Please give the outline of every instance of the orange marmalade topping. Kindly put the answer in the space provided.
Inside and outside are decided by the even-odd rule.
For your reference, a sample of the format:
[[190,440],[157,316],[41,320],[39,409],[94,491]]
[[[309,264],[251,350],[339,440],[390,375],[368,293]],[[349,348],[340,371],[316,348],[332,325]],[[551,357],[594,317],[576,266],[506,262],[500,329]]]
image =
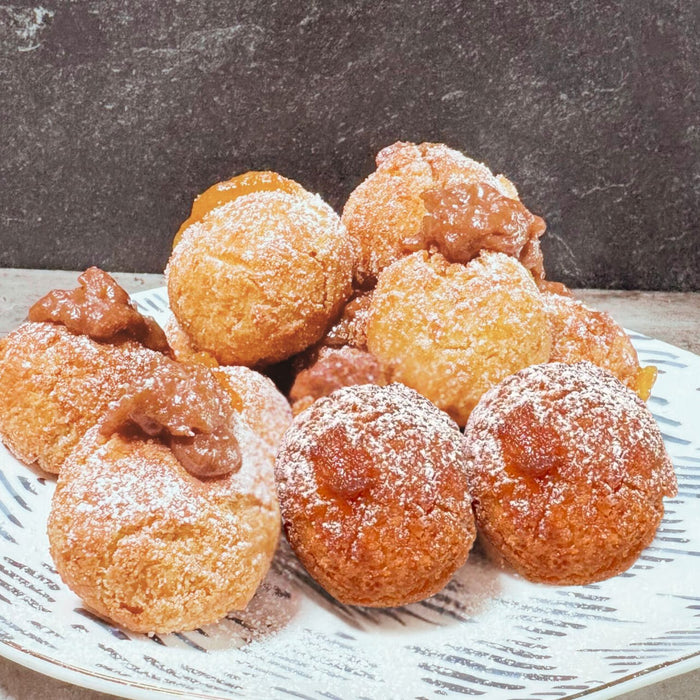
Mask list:
[[341,507],[368,492],[375,484],[378,478],[378,472],[372,456],[364,446],[351,444],[343,427],[337,426],[329,429],[324,440],[312,445],[310,455],[315,467],[319,493],[338,502]]
[[51,322],[64,325],[72,333],[86,335],[97,341],[116,342],[130,338],[151,349],[170,354],[170,349],[163,331],[154,320],[142,315],[131,302],[128,294],[109,274],[96,267],[91,267],[78,277],[80,286],[72,290],[53,290],[38,301],[29,309],[28,319],[34,322]]
[[639,369],[632,388],[633,388],[643,401],[647,401],[650,397],[652,388],[656,380],[658,372],[657,367],[650,365]]
[[114,406],[105,417],[100,428],[101,434],[110,435],[117,432],[157,438],[167,444],[175,456],[185,469],[198,478],[217,477],[237,471],[241,465],[241,453],[234,429],[235,415],[231,400],[210,372],[202,367],[169,362],[155,366],[153,372],[134,386],[132,391]]
[[250,171],[225,181],[217,183],[200,194],[194,201],[190,215],[180,227],[173,241],[173,248],[177,245],[184,231],[191,225],[199,221],[207,214],[215,208],[247,194],[263,191],[280,191],[297,196],[304,196],[308,194],[301,185],[272,171]]
[[496,433],[501,443],[504,464],[509,475],[520,475],[525,478],[538,478],[564,467],[569,456],[558,438],[554,424],[538,420],[533,407],[527,403],[513,407],[510,413],[508,421],[497,426]]
[[418,240],[405,242],[412,251],[434,246],[451,262],[467,263],[483,249],[501,252],[516,257],[537,276],[541,261],[538,240],[546,228],[544,220],[528,211],[520,201],[504,196],[494,187],[483,182],[459,183],[451,187],[430,189],[421,194],[426,210]]

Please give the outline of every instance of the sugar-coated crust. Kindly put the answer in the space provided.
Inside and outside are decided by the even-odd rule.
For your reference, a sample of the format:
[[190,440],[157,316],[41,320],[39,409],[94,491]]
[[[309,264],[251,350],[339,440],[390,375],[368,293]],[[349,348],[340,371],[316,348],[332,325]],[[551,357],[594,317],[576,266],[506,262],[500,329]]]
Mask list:
[[0,434],[4,443],[24,463],[36,463],[45,471],[57,473],[63,462],[86,431],[99,420],[110,402],[120,397],[133,378],[146,374],[154,365],[170,361],[164,356],[131,340],[118,344],[98,343],[83,335],[75,335],[62,326],[54,324],[25,322],[0,342]]
[[529,367],[508,378],[484,395],[471,415],[465,431],[469,444],[470,478],[478,530],[488,547],[529,580],[563,585],[588,583],[611,577],[627,569],[651,541],[663,515],[663,497],[676,495],[676,479],[658,427],[643,401],[608,372],[588,362],[575,364],[555,363]]
[[367,329],[368,349],[380,362],[391,379],[411,386],[446,411],[461,425],[465,424],[470,412],[482,394],[506,376],[528,365],[546,361],[550,354],[551,334],[540,294],[530,274],[517,260],[501,253],[484,252],[466,265],[448,263],[442,255],[417,252],[394,263],[381,274],[372,299]]
[[351,346],[365,351],[367,344],[366,329],[369,311],[371,303],[372,291],[359,291],[352,297],[344,307],[340,316],[322,339],[320,345],[331,347]]
[[235,427],[242,455],[241,470],[218,479],[202,480],[186,472],[167,447],[159,442],[125,438],[118,434],[103,438],[97,427],[90,430],[63,466],[53,500],[48,525],[51,554],[62,579],[93,610],[133,631],[162,633],[191,629],[218,620],[231,610],[245,608],[267,571],[278,540],[279,516],[273,477],[273,456],[266,444],[241,422]]
[[211,370],[214,375],[230,396],[236,409],[249,427],[269,445],[275,453],[284,433],[292,422],[292,412],[289,403],[285,397],[277,388],[272,380],[256,371],[243,366],[222,366]]
[[337,215],[318,196],[300,196],[281,191],[260,191],[244,195],[215,208],[186,229],[172,254],[166,270],[169,299],[173,313],[198,350],[212,353],[220,363],[251,366],[277,362],[301,351],[321,338],[350,296],[354,256],[348,236]]
[[583,361],[589,361],[609,371],[627,386],[639,393],[643,399],[648,398],[648,393],[644,394],[638,391],[638,387],[641,369],[636,351],[624,330],[608,313],[592,309],[571,297],[545,291],[542,294],[546,312],[552,328],[552,346],[550,361],[573,363]]
[[503,176],[496,176],[485,166],[442,144],[398,142],[381,150],[376,157],[377,169],[352,192],[345,205],[342,217],[358,253],[357,279],[361,282],[375,278],[383,269],[406,253],[405,241],[415,239],[427,210],[420,194],[432,188],[467,182],[486,182],[506,196],[517,199],[518,195],[514,186]]
[[297,417],[282,441],[275,468],[285,531],[291,547],[314,578],[332,595],[343,603],[371,606],[395,606],[422,599],[439,591],[468,556],[475,534],[466,474],[465,444],[463,436],[449,417],[408,387],[396,384],[388,386],[363,385],[341,389],[318,401]]

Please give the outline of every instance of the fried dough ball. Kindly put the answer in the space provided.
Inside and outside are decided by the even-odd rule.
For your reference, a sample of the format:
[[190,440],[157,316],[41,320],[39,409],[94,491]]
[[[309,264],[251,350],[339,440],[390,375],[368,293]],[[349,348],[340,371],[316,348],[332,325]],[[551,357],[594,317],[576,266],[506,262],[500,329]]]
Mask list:
[[346,604],[373,606],[395,606],[421,600],[439,591],[466,559],[475,535],[466,475],[466,456],[464,438],[449,417],[408,387],[396,384],[384,387],[369,385],[344,388],[318,401],[297,417],[282,441],[275,468],[285,532],[293,550],[310,573],[333,597]]
[[211,371],[230,396],[234,408],[252,430],[268,444],[275,453],[284,433],[292,422],[292,413],[289,403],[285,397],[277,388],[271,379],[249,368],[242,366],[222,366]]
[[216,479],[201,479],[188,472],[164,443],[154,439],[139,438],[120,432],[102,436],[99,425],[89,430],[62,468],[48,521],[50,549],[56,568],[66,584],[95,612],[135,632],[158,633],[193,629],[218,620],[231,610],[244,609],[266,574],[277,543],[280,523],[273,476],[273,457],[268,447],[239,418],[233,427],[241,453],[240,468]]
[[36,462],[45,471],[57,473],[64,461],[86,431],[99,420],[109,404],[123,395],[135,376],[145,376],[156,365],[170,361],[163,354],[145,348],[135,341],[125,341],[114,344],[97,342],[85,335],[74,335],[63,326],[50,323],[26,322],[0,341],[0,434],[5,445],[21,460],[29,464]]
[[350,346],[336,347],[320,347],[312,356],[309,364],[298,372],[289,394],[294,416],[309,406],[317,399],[329,395],[338,389],[359,384],[370,384],[383,385],[387,383],[385,374],[376,358],[366,351]]
[[36,463],[46,471],[58,472],[62,463],[85,432],[100,419],[110,402],[119,398],[135,378],[147,375],[159,366],[170,362],[171,350],[161,329],[153,320],[142,315],[131,302],[129,296],[109,274],[92,266],[78,277],[79,286],[72,290],[53,290],[36,302],[29,310],[29,320],[0,341],[0,436],[8,448],[23,462]]
[[255,366],[274,363],[300,352],[320,339],[337,316],[350,295],[354,254],[345,229],[335,212],[319,198],[296,186],[300,190],[286,188],[246,190],[225,203],[214,207],[187,227],[175,247],[166,270],[169,299],[175,317],[198,350],[209,352],[222,364]]
[[676,492],[676,479],[658,427],[642,400],[608,372],[588,362],[575,364],[553,363],[530,367],[510,376],[484,396],[471,415],[465,431],[470,451],[470,478],[478,530],[490,548],[522,575],[533,581],[564,585],[586,584],[611,577],[627,569],[652,540],[663,515],[663,496],[672,497]]
[[380,151],[376,158],[377,169],[352,192],[344,208],[342,218],[358,252],[357,280],[362,284],[375,279],[385,267],[409,253],[423,249],[436,249],[450,261],[466,263],[484,249],[499,251],[516,256],[538,278],[545,276],[538,239],[545,231],[544,220],[530,213],[519,201],[515,186],[502,175],[496,176],[485,166],[442,144],[398,142]]
[[547,314],[552,327],[552,346],[550,361],[572,363],[587,360],[609,371],[627,386],[638,393],[643,400],[648,399],[656,377],[656,369],[651,366],[642,368],[639,363],[637,354],[629,338],[625,332],[608,313],[591,309],[581,302],[569,297],[543,291],[543,298]]
[[419,252],[393,263],[381,274],[372,300],[367,331],[368,349],[379,361],[390,379],[411,386],[448,413],[463,426],[482,393],[508,375],[528,365],[547,361],[550,352],[551,334],[540,293],[527,270],[516,259],[500,253],[485,252],[466,265],[448,263],[442,255]]

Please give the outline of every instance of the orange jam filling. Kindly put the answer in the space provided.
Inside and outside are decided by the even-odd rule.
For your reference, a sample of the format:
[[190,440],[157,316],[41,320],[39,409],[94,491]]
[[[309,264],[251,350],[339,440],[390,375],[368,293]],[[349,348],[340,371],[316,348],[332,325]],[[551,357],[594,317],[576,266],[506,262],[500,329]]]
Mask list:
[[258,192],[269,191],[279,191],[296,196],[302,197],[308,194],[301,185],[272,171],[250,171],[221,182],[217,183],[203,192],[194,200],[190,216],[183,222],[175,236],[173,243],[173,248],[178,244],[184,231],[193,224],[200,221],[211,211],[215,208],[232,201],[239,197]]
[[658,371],[656,367],[651,365],[639,369],[635,381],[634,389],[643,401],[647,401],[650,396],[652,388],[656,380]]

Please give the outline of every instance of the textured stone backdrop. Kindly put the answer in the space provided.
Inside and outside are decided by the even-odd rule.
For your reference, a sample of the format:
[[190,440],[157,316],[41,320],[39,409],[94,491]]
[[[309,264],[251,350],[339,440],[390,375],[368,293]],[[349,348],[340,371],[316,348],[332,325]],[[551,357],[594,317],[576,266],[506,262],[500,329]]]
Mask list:
[[215,2],[43,0],[41,4],[0,4],[0,265],[75,269],[98,263],[110,270],[161,271],[166,261],[171,239],[196,193],[218,180],[247,169],[275,169],[325,196],[339,211],[348,194],[372,168],[374,152],[397,139],[444,141],[513,178],[526,204],[549,221],[544,247],[549,276],[577,286],[700,290],[700,126],[697,101],[700,82],[699,2],[691,0],[445,2],[438,0],[403,2]]

